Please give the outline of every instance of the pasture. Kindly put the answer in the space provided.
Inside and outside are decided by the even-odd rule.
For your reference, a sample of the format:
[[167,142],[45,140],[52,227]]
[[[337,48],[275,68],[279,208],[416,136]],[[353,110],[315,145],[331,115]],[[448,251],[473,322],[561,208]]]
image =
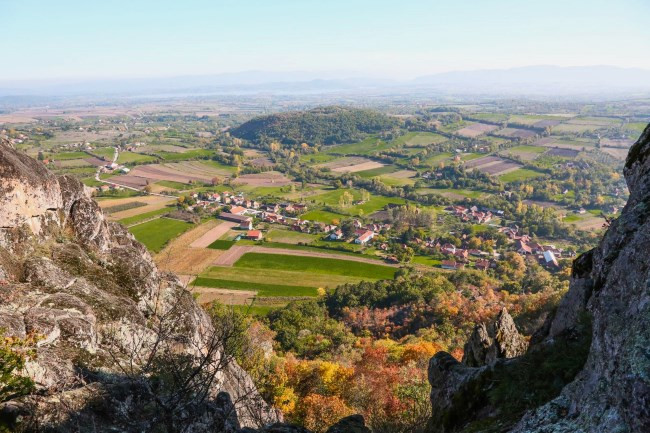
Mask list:
[[168,242],[193,227],[193,224],[178,220],[166,218],[159,218],[151,221],[129,227],[129,230],[136,238],[140,242],[146,246],[151,251],[157,253],[161,251]]
[[544,176],[544,174],[534,170],[524,168],[520,168],[498,176],[500,181],[507,183],[518,181],[525,181],[525,180],[539,177]]

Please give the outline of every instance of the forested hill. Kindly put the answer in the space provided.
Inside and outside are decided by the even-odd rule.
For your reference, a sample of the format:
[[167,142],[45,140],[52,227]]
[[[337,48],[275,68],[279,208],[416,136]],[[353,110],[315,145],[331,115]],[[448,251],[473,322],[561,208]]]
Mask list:
[[364,138],[365,134],[378,132],[395,127],[398,121],[373,110],[331,106],[329,107],[321,107],[306,111],[298,111],[268,115],[254,118],[231,131],[233,136],[260,143],[266,143],[272,141],[276,141],[289,145],[307,143],[311,145],[318,144],[335,144],[356,141]]

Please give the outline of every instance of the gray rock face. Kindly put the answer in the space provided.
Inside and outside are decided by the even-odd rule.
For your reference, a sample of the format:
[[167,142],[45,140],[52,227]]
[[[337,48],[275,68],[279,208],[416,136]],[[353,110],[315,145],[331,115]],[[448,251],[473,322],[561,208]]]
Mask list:
[[[151,431],[154,427],[137,414],[150,403],[138,400],[146,383],[126,376],[123,365],[144,365],[160,337],[161,320],[167,321],[164,346],[176,356],[198,357],[216,333],[211,320],[173,275],[159,272],[150,255],[120,224],[107,222],[100,208],[77,179],[69,176],[56,177],[41,164],[3,142],[0,146],[0,328],[5,328],[5,335],[24,338],[30,334],[40,337],[35,345],[36,357],[28,361],[25,371],[37,384],[39,394],[0,405],[0,417],[4,419],[13,415],[38,421],[38,430],[65,431],[73,425],[92,426],[92,431]],[[241,426],[275,422],[279,419],[260,399],[249,377],[233,362],[225,363],[225,356],[218,350],[210,357],[215,364],[224,361],[208,391],[211,398],[184,409],[189,432],[238,431]],[[132,414],[139,420],[134,424],[127,424]],[[23,429],[29,431],[34,427],[26,424]]]
[[[576,259],[574,263],[570,288],[555,312],[533,336],[527,353],[510,317],[502,313],[494,328],[478,325],[465,348],[465,365],[459,363],[446,353],[439,353],[430,360],[429,377],[432,387],[433,416],[430,428],[432,432],[483,431],[471,423],[491,421],[490,431],[508,431],[520,433],[555,433],[650,432],[650,275],[650,124],[629,152],[624,171],[630,192],[630,198],[620,217],[612,223],[598,247]],[[528,412],[518,422],[500,419],[501,408],[492,405],[487,395],[494,397],[494,386],[514,378],[533,377],[538,383],[514,382],[518,386],[529,386],[528,395],[535,396],[538,391],[554,378],[539,377],[539,369],[545,368],[544,373],[557,379],[565,373],[552,371],[545,363],[555,352],[562,355],[552,360],[560,367],[577,367],[575,376],[569,376],[570,382],[549,397],[550,401]],[[585,353],[585,364],[564,362],[567,356],[575,356],[573,350]],[[512,385],[507,391],[518,395]]]
[[527,341],[518,331],[512,318],[505,308],[499,314],[494,322],[488,326],[481,324],[477,325],[464,348],[464,354],[462,362],[466,365],[472,367],[478,367],[494,363],[497,359],[506,358],[511,358],[522,355],[526,352],[528,345]]
[[597,248],[577,260],[574,269],[570,289],[552,321],[546,340],[550,342],[559,331],[573,328],[579,314],[590,314],[593,318],[591,347],[586,364],[573,382],[565,387],[560,397],[524,417],[513,431],[520,432],[650,432],[650,285],[650,124],[629,152],[624,172],[630,192],[630,198],[620,217],[613,222]]

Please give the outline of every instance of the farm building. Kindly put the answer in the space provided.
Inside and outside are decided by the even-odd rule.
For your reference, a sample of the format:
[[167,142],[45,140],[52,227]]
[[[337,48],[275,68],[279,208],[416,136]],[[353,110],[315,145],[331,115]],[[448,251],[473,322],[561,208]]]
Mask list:
[[370,231],[365,231],[365,232],[355,239],[354,243],[363,245],[370,241],[374,236],[374,232]]
[[245,239],[254,240],[260,240],[264,237],[263,236],[260,230],[249,230],[244,237]]
[[240,226],[240,228],[250,230],[252,227],[252,218],[250,217],[239,215],[235,215],[231,213],[226,212],[222,212],[219,216],[219,218],[229,221],[238,223]]
[[452,261],[442,260],[441,265],[442,269],[452,270],[456,270],[464,268],[464,265],[461,263],[457,263],[456,261]]

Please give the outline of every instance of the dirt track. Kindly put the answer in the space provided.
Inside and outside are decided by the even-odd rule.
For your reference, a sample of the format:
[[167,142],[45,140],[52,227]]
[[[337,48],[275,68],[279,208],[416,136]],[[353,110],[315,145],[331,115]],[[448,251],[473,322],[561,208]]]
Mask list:
[[271,248],[260,246],[237,246],[235,245],[215,260],[214,265],[221,266],[232,266],[244,254],[250,252],[269,254],[278,254],[298,256],[311,257],[327,258],[351,261],[373,264],[377,264],[394,267],[399,267],[399,265],[385,263],[379,260],[340,254],[332,253],[298,250],[275,248]]

